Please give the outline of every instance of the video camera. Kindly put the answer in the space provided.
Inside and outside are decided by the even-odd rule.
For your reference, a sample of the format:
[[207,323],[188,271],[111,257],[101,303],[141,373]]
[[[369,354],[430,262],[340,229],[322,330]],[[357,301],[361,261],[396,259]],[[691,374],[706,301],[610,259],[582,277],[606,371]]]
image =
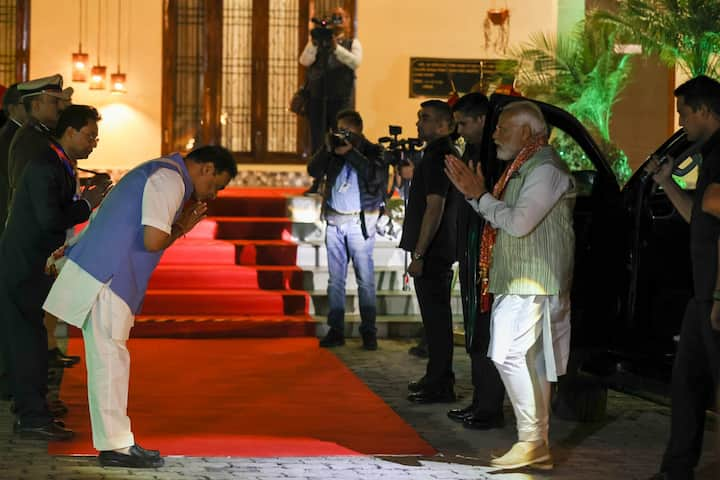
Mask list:
[[327,17],[320,19],[314,17],[310,20],[317,26],[310,31],[312,39],[316,41],[318,48],[329,48],[331,44],[334,33],[333,27],[337,25],[342,25],[343,21],[342,15],[334,14],[329,19]]
[[412,138],[400,139],[399,137],[402,133],[402,127],[399,126],[389,125],[389,137],[380,137],[377,142],[381,144],[386,148],[386,159],[389,164],[395,167],[409,165],[411,161],[415,163],[418,152],[418,148],[423,145],[423,141],[416,138]]

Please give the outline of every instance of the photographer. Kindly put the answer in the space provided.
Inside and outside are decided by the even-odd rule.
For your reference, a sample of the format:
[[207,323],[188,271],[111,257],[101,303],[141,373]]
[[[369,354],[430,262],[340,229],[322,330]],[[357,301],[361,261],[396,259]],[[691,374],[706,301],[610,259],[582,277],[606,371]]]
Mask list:
[[[351,20],[342,8],[335,8],[329,20],[313,20],[317,25],[311,32],[311,37],[298,61],[307,68],[307,82],[310,93],[310,99],[308,105],[308,116],[311,134],[311,150],[313,154],[322,146],[322,138],[327,129],[333,127],[337,113],[344,109],[351,108],[354,92],[355,72],[362,59],[362,48],[358,39],[349,38]],[[316,182],[309,193],[317,193],[317,184]]]
[[323,205],[324,217],[327,222],[326,238],[329,278],[327,291],[329,304],[328,323],[330,330],[320,342],[320,347],[332,347],[344,345],[344,326],[345,290],[348,261],[352,259],[357,281],[361,320],[360,331],[365,349],[374,351],[377,347],[376,332],[376,302],[373,253],[375,238],[376,221],[383,203],[387,178],[387,166],[384,161],[381,147],[368,141],[362,134],[363,124],[361,116],[353,110],[343,110],[336,116],[338,129],[327,133],[325,147],[315,154],[308,165],[308,173],[317,180],[326,174],[327,182]]

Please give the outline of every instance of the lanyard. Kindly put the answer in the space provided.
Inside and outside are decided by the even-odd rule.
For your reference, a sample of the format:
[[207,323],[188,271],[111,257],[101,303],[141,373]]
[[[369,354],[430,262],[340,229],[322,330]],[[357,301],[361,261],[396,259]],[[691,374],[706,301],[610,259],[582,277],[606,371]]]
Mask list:
[[63,165],[71,178],[75,179],[75,171],[73,167],[72,163],[62,148],[62,147],[56,144],[51,139],[50,146],[62,161]]

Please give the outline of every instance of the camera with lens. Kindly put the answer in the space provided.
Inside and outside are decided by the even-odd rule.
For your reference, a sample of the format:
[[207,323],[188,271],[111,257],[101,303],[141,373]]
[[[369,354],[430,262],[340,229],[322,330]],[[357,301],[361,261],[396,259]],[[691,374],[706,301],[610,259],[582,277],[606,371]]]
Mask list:
[[316,43],[319,48],[329,48],[331,44],[334,33],[333,27],[337,25],[342,25],[343,19],[341,15],[337,14],[333,14],[330,18],[325,17],[321,19],[313,18],[311,20],[316,26],[310,32],[312,38]]
[[346,142],[352,144],[353,144],[357,136],[349,130],[345,129],[334,129],[329,132],[330,145],[334,149],[340,147],[346,146]]
[[402,134],[402,127],[391,125],[389,127],[389,136],[379,138],[378,143],[382,144],[386,150],[385,155],[387,163],[395,167],[400,167],[408,165],[411,163],[416,163],[419,156],[419,152],[418,148],[422,146],[423,142],[416,138],[410,138],[402,139],[398,137]]

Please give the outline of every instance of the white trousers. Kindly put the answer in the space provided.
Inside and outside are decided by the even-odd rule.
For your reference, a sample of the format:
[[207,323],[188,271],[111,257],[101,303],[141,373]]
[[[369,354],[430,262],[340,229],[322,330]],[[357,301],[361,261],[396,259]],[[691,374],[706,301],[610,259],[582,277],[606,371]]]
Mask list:
[[[522,441],[548,441],[550,394],[551,384],[549,380],[546,361],[552,362],[553,375],[564,373],[567,361],[565,353],[569,348],[570,326],[570,305],[569,296],[497,295],[493,305],[492,322],[491,356],[501,377],[513,407],[517,423],[518,439]],[[497,344],[501,339],[508,342],[500,350]],[[500,351],[504,355],[492,355]],[[560,364],[554,365],[557,357]]]
[[130,359],[126,344],[134,318],[127,305],[112,292],[108,286],[103,285],[82,329],[85,346],[86,361],[88,376],[88,396],[94,448],[100,451],[121,449],[131,446],[135,443],[127,410],[129,381]]

